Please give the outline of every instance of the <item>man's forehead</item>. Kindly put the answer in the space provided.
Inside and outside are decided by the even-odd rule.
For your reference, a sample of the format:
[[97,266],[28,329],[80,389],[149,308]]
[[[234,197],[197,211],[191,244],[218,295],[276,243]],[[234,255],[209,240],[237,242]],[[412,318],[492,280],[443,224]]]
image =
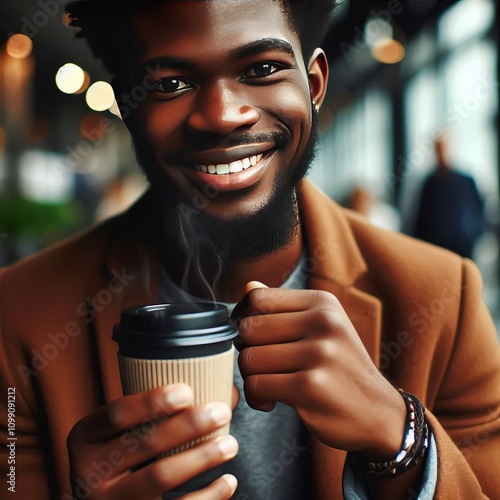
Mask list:
[[145,20],[149,26],[161,23],[165,23],[178,28],[193,30],[200,26],[207,27],[211,23],[220,28],[224,26],[230,27],[236,23],[254,29],[260,29],[263,25],[272,24],[282,25],[287,23],[288,17],[281,0],[166,0],[161,1],[148,1],[139,5],[133,17]]
[[156,2],[140,9],[134,17],[133,23],[134,31],[140,47],[141,59],[159,56],[162,49],[167,46],[179,53],[191,51],[196,43],[200,55],[212,50],[221,50],[229,55],[257,40],[268,39],[282,40],[294,47],[295,51],[300,50],[300,44],[297,36],[291,28],[279,1],[271,0],[189,0],[180,1]]

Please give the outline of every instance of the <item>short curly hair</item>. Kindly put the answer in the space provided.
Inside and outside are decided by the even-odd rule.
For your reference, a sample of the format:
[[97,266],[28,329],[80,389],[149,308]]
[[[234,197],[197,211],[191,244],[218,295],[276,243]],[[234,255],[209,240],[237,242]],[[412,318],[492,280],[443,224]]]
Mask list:
[[[125,77],[130,69],[124,62],[123,54],[134,54],[134,42],[131,37],[129,28],[134,12],[151,3],[162,1],[176,1],[174,0],[125,0],[121,1],[113,0],[103,0],[101,1],[76,1],[69,4],[66,8],[71,20],[71,26],[80,30],[77,36],[86,39],[96,57],[102,60],[104,65],[111,73],[119,78]],[[314,49],[321,45],[329,27],[332,12],[339,0],[268,0],[279,1],[290,26],[297,34],[301,43],[302,53],[306,65],[313,53]],[[129,65],[133,59],[129,58]]]

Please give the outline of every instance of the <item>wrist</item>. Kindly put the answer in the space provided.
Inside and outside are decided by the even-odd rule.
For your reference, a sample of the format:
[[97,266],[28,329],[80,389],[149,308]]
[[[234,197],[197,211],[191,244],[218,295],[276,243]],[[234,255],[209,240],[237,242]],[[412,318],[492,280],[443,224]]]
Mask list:
[[383,407],[379,407],[377,415],[376,425],[370,435],[370,442],[369,446],[359,449],[357,453],[368,461],[379,462],[389,460],[396,456],[401,447],[404,434],[407,415],[407,409],[404,400],[399,392],[391,386],[391,398]]
[[388,477],[399,475],[415,467],[425,455],[429,442],[429,430],[424,418],[425,409],[421,402],[414,395],[405,392],[399,388],[399,392],[404,401],[406,409],[406,415],[405,424],[402,442],[398,451],[392,458],[379,461],[375,461],[367,460],[358,453],[353,455],[354,462],[361,466],[371,478]]

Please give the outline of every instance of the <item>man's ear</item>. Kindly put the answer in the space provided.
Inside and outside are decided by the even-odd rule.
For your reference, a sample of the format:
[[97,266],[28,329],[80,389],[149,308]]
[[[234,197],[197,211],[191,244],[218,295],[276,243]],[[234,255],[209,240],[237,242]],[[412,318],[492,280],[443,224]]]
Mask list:
[[308,76],[312,100],[320,107],[325,97],[327,88],[329,71],[328,63],[325,52],[320,48],[316,48],[309,62],[308,71]]

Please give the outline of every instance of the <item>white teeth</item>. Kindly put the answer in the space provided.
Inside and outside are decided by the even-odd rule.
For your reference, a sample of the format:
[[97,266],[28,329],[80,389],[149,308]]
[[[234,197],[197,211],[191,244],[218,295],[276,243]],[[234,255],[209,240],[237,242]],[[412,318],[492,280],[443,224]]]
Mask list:
[[234,173],[239,172],[243,170],[243,164],[241,160],[237,160],[229,164],[229,172]]
[[221,165],[217,165],[216,168],[216,173],[219,175],[228,174],[229,172],[229,165],[227,164],[223,164]]
[[241,160],[237,160],[229,164],[209,165],[195,165],[196,170],[206,173],[222,175],[239,172],[257,164],[263,157],[263,153],[255,156],[245,158]]

